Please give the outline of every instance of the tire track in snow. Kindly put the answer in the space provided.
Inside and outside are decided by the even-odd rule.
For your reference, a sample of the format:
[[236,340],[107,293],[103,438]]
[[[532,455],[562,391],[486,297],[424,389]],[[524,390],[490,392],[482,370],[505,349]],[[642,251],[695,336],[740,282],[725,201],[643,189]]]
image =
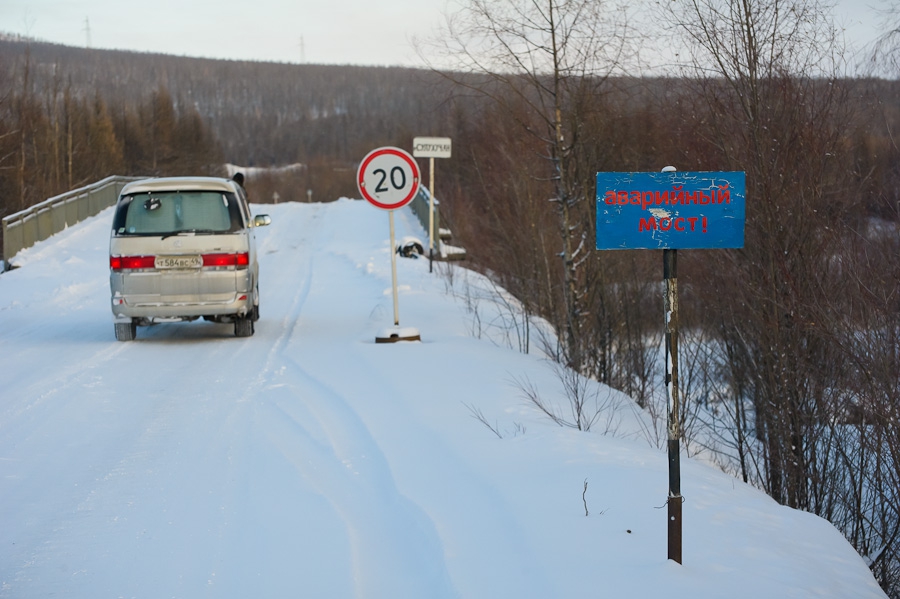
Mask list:
[[[457,596],[445,566],[442,545],[432,523],[421,509],[398,492],[386,460],[363,422],[340,396],[297,364],[288,362],[282,377],[283,385],[290,389],[289,400],[264,402],[261,418],[270,440],[316,490],[327,498],[344,520],[351,546],[353,575],[357,597],[423,597],[436,598]],[[301,402],[304,414],[299,416],[294,401]],[[314,422],[305,422],[310,416]]]
[[[160,563],[171,563],[171,571],[184,573],[184,581],[215,569],[217,547],[207,535],[225,536],[232,524],[226,509],[242,504],[248,464],[240,458],[248,452],[245,438],[247,409],[236,404],[259,388],[251,378],[247,387],[225,388],[210,373],[231,372],[265,373],[296,328],[296,318],[308,293],[311,276],[310,260],[297,260],[293,253],[284,262],[303,284],[290,299],[291,307],[281,321],[265,320],[262,328],[281,329],[268,353],[259,349],[270,342],[263,334],[247,340],[216,339],[227,326],[202,323],[159,325],[131,344],[111,340],[83,358],[59,365],[26,388],[28,400],[10,406],[20,412],[35,409],[27,429],[57,430],[59,425],[37,422],[51,400],[57,413],[89,409],[88,414],[101,412],[108,429],[90,444],[99,449],[73,452],[73,457],[91,457],[85,464],[47,458],[65,491],[50,498],[28,498],[32,486],[23,484],[17,504],[29,522],[46,513],[55,513],[52,529],[17,529],[18,553],[29,559],[9,571],[16,582],[34,581],[39,586],[53,583],[38,581],[39,573],[62,554],[86,565],[78,579],[109,582],[125,576],[135,579],[121,584],[133,587],[146,571],[133,566],[99,572],[96,565],[108,561],[121,561],[125,556],[103,556],[103,547],[85,547],[81,553],[75,548],[90,536],[89,527],[99,526],[111,535],[131,534],[140,521],[159,536],[169,535],[182,552],[194,547],[195,555],[184,555],[180,563],[171,556],[159,556]],[[184,352],[180,370],[195,372],[198,376],[186,377],[173,373],[175,380],[190,382],[187,388],[171,389],[164,377],[145,378],[158,358],[173,352]],[[185,522],[203,522],[204,537],[188,539],[175,530],[153,509],[153,504],[175,506]],[[285,226],[294,225],[300,233],[315,233],[319,209],[309,218],[308,212],[295,219],[285,219]],[[144,589],[157,588],[161,597],[187,584],[150,576]],[[172,480],[197,478],[196,474],[183,474],[194,467],[190,460],[196,460],[197,473],[202,473],[203,482],[181,490],[170,487]],[[133,380],[143,381],[138,396],[143,406],[135,411],[128,390]],[[84,386],[97,386],[90,407],[83,404],[84,393],[67,393]],[[220,559],[235,561],[240,552],[225,550]],[[311,242],[301,239],[294,248],[305,254]],[[24,424],[20,413],[0,421]],[[272,556],[269,562],[282,564],[285,556]],[[74,580],[56,583],[73,590]],[[280,312],[277,305],[268,318]],[[211,497],[221,497],[221,507]]]
[[316,268],[333,268],[329,256],[323,260],[322,249],[340,223],[321,219],[323,206],[317,206],[312,215],[303,219],[304,235],[292,249],[306,254],[306,259],[298,261],[283,255],[277,259],[279,276],[297,279],[298,285],[281,322],[283,329],[270,350],[253,392],[257,424],[271,444],[295,469],[305,483],[327,500],[346,527],[350,555],[346,557],[356,597],[412,598],[425,597],[438,599],[457,596],[445,566],[442,546],[432,523],[421,509],[399,493],[392,477],[388,463],[366,426],[345,400],[294,360],[290,354],[291,341],[303,335],[304,309],[313,288]]
[[[274,246],[272,239],[283,239],[283,236],[274,236],[258,239],[258,250],[261,263],[265,264],[266,272],[261,272],[261,295],[260,308],[262,314],[279,313],[279,308],[283,315],[279,322],[280,331],[267,354],[266,360],[252,388],[248,389],[248,396],[265,387],[280,364],[280,359],[290,339],[295,335],[299,325],[301,311],[309,295],[312,283],[315,248],[319,246],[319,236],[322,230],[320,223],[323,208],[322,204],[311,204],[302,212],[293,209],[290,214],[303,216],[294,221],[283,221],[277,226],[296,227],[302,223],[304,231],[297,241],[288,248]],[[286,305],[276,305],[271,309],[261,301],[268,297],[263,290],[264,277],[277,277],[282,280],[299,280],[298,288]],[[261,320],[256,324],[267,331],[272,328],[271,322]],[[304,259],[297,260],[297,255]]]
[[[429,538],[440,538],[428,560],[447,572],[434,587],[456,596],[489,596],[548,597],[553,595],[538,554],[525,548],[530,545],[505,498],[491,483],[474,472],[464,456],[442,442],[429,423],[417,420],[411,402],[418,403],[420,391],[410,387],[404,373],[413,364],[429,353],[430,343],[376,346],[369,335],[375,324],[366,302],[385,308],[378,321],[389,319],[389,297],[384,293],[385,272],[379,272],[381,261],[389,262],[389,253],[372,252],[372,239],[355,245],[356,239],[327,244],[330,250],[316,254],[316,270],[329,273],[327,287],[313,283],[301,315],[309,324],[286,350],[285,385],[279,396],[281,408],[291,414],[300,433],[321,444],[335,469],[339,463],[346,469],[361,463],[371,472],[382,463],[393,494],[400,496],[416,518],[426,519]],[[483,555],[485,546],[493,556],[520,555],[522,561],[508,564],[501,558],[486,563],[472,556]],[[314,380],[323,395],[314,402],[308,392],[299,379]],[[333,417],[334,426],[327,426],[316,407],[321,402]],[[364,453],[357,441],[361,432],[378,454]],[[356,296],[342,295],[343,285],[334,285],[336,272]],[[353,427],[335,413],[339,407],[352,415]],[[420,550],[421,541],[411,540],[405,545]],[[408,455],[409,448],[422,448],[419,456]],[[334,365],[339,364],[354,368],[341,373]],[[462,485],[447,488],[451,479]],[[403,568],[394,567],[399,577]],[[377,454],[377,465],[370,459]]]
[[25,403],[15,403],[11,405],[12,410],[0,419],[0,432],[3,428],[3,423],[11,421],[22,414],[55,397],[68,398],[66,391],[78,387],[93,386],[102,375],[106,373],[108,364],[127,349],[123,344],[114,345],[112,344],[97,351],[88,358],[68,365],[60,364],[55,365],[53,370],[47,371],[34,383],[27,387],[25,395],[35,398]]
[[[547,577],[547,567],[522,529],[515,507],[498,487],[496,480],[481,473],[455,445],[444,438],[447,433],[440,421],[423,420],[417,414],[419,404],[433,402],[454,406],[471,420],[458,396],[448,395],[437,389],[422,389],[420,381],[404,380],[401,365],[415,361],[417,369],[428,368],[421,363],[437,365],[429,380],[438,380],[445,374],[440,365],[441,349],[432,354],[428,343],[381,346],[357,344],[344,354],[346,361],[365,374],[358,379],[333,381],[332,385],[342,397],[355,398],[355,410],[381,442],[382,451],[388,458],[400,487],[408,486],[408,497],[427,512],[440,536],[447,556],[447,566],[461,597],[509,597],[542,599],[555,596],[551,577]],[[315,369],[321,358],[308,356],[308,369]],[[412,447],[422,449],[414,456],[407,450]],[[484,561],[484,555],[496,556],[496,560]],[[506,561],[502,556],[517,556],[515,561]],[[378,402],[367,401],[369,396],[378,397]]]

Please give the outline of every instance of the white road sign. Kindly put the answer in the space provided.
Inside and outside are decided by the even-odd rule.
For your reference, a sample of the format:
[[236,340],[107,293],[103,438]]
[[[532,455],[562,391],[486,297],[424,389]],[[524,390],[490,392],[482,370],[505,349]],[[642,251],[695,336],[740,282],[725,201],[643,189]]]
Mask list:
[[441,137],[416,137],[413,141],[413,156],[417,157],[434,158],[450,158],[452,146],[451,138]]
[[363,197],[378,208],[389,210],[401,208],[409,203],[415,196],[418,191],[420,180],[419,168],[414,158],[402,149],[394,147],[381,147],[369,153],[360,164],[357,175],[358,188]]

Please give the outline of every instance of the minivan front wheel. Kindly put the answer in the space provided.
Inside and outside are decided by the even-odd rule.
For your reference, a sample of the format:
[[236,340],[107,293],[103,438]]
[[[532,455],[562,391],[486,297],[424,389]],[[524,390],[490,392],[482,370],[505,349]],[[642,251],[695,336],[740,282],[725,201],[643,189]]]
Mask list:
[[119,341],[131,341],[135,339],[137,326],[133,319],[131,322],[121,323],[114,323],[116,339]]
[[234,332],[236,337],[249,337],[253,335],[254,331],[254,321],[248,316],[246,317],[237,317],[234,321]]

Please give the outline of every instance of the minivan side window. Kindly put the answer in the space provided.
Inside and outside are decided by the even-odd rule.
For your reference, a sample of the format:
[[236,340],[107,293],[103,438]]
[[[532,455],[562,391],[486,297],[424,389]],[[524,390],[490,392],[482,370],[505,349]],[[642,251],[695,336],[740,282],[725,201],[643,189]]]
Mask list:
[[215,191],[175,191],[177,192],[137,193],[121,199],[114,218],[113,229],[117,235],[132,235],[145,236],[174,234],[180,232],[194,232],[198,234],[215,234],[239,231],[243,228],[242,217],[238,199],[232,194]]

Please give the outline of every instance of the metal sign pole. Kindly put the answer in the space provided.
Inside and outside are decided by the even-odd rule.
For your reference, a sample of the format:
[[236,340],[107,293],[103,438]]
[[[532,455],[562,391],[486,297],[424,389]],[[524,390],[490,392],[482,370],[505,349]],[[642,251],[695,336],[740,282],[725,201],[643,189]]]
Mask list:
[[394,211],[389,209],[390,247],[391,256],[392,276],[393,308],[394,314],[394,325],[399,327],[399,309],[398,296],[397,273],[397,263],[395,243]]
[[435,166],[434,157],[430,157],[429,162],[430,179],[429,190],[429,267],[429,273],[433,272],[434,235],[434,177],[435,179],[434,170]]
[[680,413],[678,379],[678,308],[677,285],[677,249],[665,249],[663,253],[665,289],[665,321],[666,371],[665,378],[668,400],[668,469],[669,473],[668,516],[668,559],[682,564],[682,499],[680,485]]

